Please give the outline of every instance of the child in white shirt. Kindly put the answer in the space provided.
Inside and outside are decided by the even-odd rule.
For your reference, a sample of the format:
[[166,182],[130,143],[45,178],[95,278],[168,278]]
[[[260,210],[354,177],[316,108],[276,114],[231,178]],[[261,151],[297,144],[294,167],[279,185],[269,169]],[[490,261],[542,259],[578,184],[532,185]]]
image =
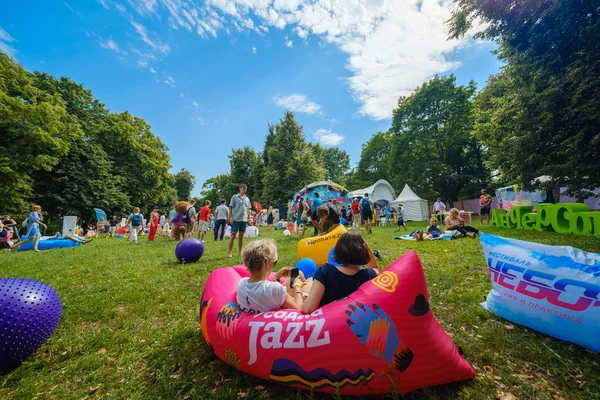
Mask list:
[[289,288],[289,278],[283,285],[279,282],[282,277],[290,277],[291,267],[284,267],[276,273],[272,281],[268,280],[273,268],[277,263],[278,257],[276,244],[272,239],[263,239],[251,242],[242,250],[242,260],[252,275],[248,278],[242,278],[238,283],[237,302],[242,311],[252,314],[256,314],[279,309],[283,307],[301,310],[297,303],[301,304],[303,296],[309,291],[312,280],[305,280],[303,274],[299,275],[294,282],[294,288]]

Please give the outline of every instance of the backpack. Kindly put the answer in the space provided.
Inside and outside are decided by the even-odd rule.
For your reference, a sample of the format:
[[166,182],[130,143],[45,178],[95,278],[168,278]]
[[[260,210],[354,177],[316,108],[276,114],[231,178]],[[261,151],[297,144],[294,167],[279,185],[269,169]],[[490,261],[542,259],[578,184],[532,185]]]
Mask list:
[[132,218],[131,221],[132,226],[135,227],[141,226],[142,220],[142,215],[139,213],[136,214],[134,213]]
[[363,198],[361,201],[361,208],[363,212],[367,212],[371,209],[371,205],[369,199],[367,198]]
[[190,212],[195,208],[193,207],[189,207],[191,208],[187,209],[183,217],[182,218],[182,222],[188,224],[192,221],[192,217]]

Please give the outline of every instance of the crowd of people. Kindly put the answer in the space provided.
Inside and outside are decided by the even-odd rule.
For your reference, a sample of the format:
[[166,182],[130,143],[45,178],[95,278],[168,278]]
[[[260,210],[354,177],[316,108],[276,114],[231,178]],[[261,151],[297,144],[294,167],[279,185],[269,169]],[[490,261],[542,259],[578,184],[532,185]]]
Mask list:
[[[93,238],[104,236],[114,237],[120,234],[126,236],[132,243],[138,243],[138,235],[146,234],[149,241],[154,241],[157,236],[166,236],[178,240],[197,234],[197,238],[204,242],[208,231],[212,230],[214,241],[224,240],[228,226],[230,230],[228,254],[231,258],[237,240],[237,253],[241,256],[244,236],[249,225],[259,226],[266,225],[268,229],[273,229],[276,218],[274,207],[269,206],[265,215],[259,210],[252,211],[252,204],[246,194],[247,186],[243,183],[236,194],[228,202],[223,198],[215,209],[209,199],[197,211],[196,200],[176,202],[170,212],[154,207],[146,219],[137,206],[126,218],[119,219],[114,215],[107,220],[103,218],[96,222],[77,225],[76,235],[66,235],[63,239],[86,243]],[[311,225],[314,229],[313,235],[324,235],[330,232],[340,224],[348,224],[352,230],[359,230],[364,222],[367,233],[372,233],[374,223],[385,218],[388,223],[395,220],[398,230],[407,228],[404,221],[404,209],[402,203],[395,207],[386,208],[377,206],[366,192],[362,198],[355,198],[351,204],[345,205],[333,199],[323,199],[316,192],[310,204],[303,197],[298,198],[294,213],[290,217],[298,237],[303,237]],[[0,249],[10,249],[14,251],[26,243],[33,242],[33,251],[38,251],[39,241],[43,238],[56,238],[58,235],[42,237],[40,227],[46,229],[41,206],[35,205],[27,218],[21,225],[27,228],[25,240],[20,241],[19,226],[9,215],[0,217]],[[476,228],[466,225],[455,207],[446,214],[446,206],[439,196],[432,206],[433,215],[429,226],[423,231],[413,231],[417,240],[436,238],[443,234],[438,224],[443,224],[446,231],[458,232],[461,236],[476,237],[479,232]],[[480,198],[480,224],[487,218],[488,225],[490,220],[492,198],[483,189]]]

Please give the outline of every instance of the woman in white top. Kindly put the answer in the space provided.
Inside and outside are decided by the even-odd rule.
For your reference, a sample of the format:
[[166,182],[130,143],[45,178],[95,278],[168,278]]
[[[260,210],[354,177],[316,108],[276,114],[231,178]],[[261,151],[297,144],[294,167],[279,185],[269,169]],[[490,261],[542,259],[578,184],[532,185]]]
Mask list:
[[[285,308],[300,310],[299,305],[310,289],[312,279],[306,280],[301,272],[294,282],[294,287],[290,288],[289,279],[291,268],[286,266],[276,273],[272,281],[267,280],[278,260],[277,248],[273,239],[264,239],[251,242],[242,250],[242,260],[252,275],[248,278],[242,278],[238,283],[237,301],[241,310],[251,314],[255,314]],[[279,282],[282,277],[287,277],[283,285]]]

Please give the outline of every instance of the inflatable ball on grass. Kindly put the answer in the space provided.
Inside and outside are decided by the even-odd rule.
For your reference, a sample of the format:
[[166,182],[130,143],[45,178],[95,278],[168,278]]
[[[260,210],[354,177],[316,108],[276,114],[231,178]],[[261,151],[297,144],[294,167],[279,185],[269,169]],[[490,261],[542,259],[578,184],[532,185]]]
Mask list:
[[17,278],[2,278],[0,282],[0,371],[7,370],[14,368],[43,345],[53,333],[58,325],[62,312],[62,303],[58,293],[51,287],[36,280]]
[[204,250],[204,244],[199,240],[195,238],[186,238],[179,242],[176,247],[175,252],[176,258],[182,263],[192,263],[196,262],[203,256]]

